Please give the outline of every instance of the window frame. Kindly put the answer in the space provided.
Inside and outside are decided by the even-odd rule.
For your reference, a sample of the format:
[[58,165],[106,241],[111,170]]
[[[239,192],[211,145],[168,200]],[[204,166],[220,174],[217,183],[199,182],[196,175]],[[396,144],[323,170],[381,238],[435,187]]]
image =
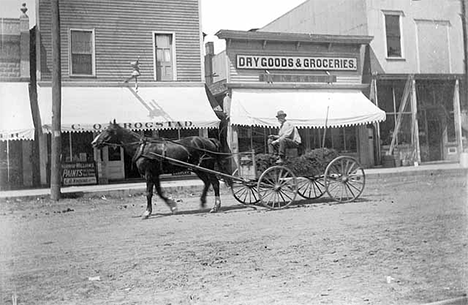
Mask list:
[[[383,22],[384,40],[384,44],[385,58],[388,60],[404,60],[405,58],[404,46],[403,27],[403,19],[404,15],[403,11],[394,11],[384,10],[382,11],[383,17]],[[389,56],[388,51],[388,39],[386,23],[387,19],[387,16],[398,16],[399,33],[400,41],[400,49],[401,55],[399,56]]]
[[[153,31],[152,33],[153,51],[153,62],[154,80],[160,82],[165,82],[176,81],[177,79],[177,73],[176,64],[177,60],[176,55],[176,34],[175,32],[165,31]],[[157,80],[157,61],[156,57],[157,53],[156,46],[156,35],[171,35],[172,37],[171,53],[172,61],[172,80]]]
[[[96,46],[95,41],[95,29],[77,28],[70,28],[68,32],[69,38],[68,44],[69,48],[69,75],[72,77],[95,77],[96,75],[96,49],[95,51]],[[92,67],[92,74],[79,74],[73,73],[73,66],[72,39],[72,33],[73,31],[80,32],[91,32],[92,48],[92,57],[91,61]]]

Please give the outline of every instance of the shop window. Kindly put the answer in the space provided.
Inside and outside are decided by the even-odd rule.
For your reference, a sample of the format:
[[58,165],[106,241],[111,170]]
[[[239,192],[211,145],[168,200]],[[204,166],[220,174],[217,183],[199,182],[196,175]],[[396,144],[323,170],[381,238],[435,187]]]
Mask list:
[[395,13],[384,13],[385,25],[386,46],[387,52],[386,56],[389,58],[402,58],[401,23],[400,25],[401,17],[401,13]]
[[174,59],[175,55],[174,38],[174,34],[162,33],[154,33],[154,42],[155,64],[155,79],[158,81],[171,81],[175,79],[174,74],[175,61]]
[[[398,118],[400,107],[402,100],[404,89],[406,81],[402,81],[380,82],[378,86],[378,106],[386,112],[386,120],[380,123],[380,130],[382,145],[390,145],[391,143]],[[411,144],[411,126],[412,122],[411,103],[407,99],[405,108],[403,109],[399,131],[396,137],[396,145]]]
[[90,132],[83,133],[63,133],[61,139],[63,161],[68,162],[93,162],[94,158],[93,148],[91,144],[93,140],[93,134]]
[[435,121],[439,122],[443,130],[441,135],[446,135],[446,142],[456,142],[456,138],[454,114],[453,94],[454,88],[454,81],[430,81],[419,81],[417,84],[418,112],[421,113],[418,117],[420,128],[424,133],[428,133],[427,129],[428,121],[434,122]]
[[95,75],[95,64],[94,35],[94,30],[84,30],[70,29],[70,61],[69,66],[71,76],[91,76]]

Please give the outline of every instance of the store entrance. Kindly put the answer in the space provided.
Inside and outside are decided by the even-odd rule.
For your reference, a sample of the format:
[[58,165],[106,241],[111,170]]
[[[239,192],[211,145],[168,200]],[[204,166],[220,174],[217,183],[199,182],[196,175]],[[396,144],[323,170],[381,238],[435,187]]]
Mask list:
[[443,159],[442,126],[440,120],[435,119],[427,121],[427,128],[429,155],[429,161],[437,161]]
[[[108,177],[109,181],[123,180],[125,179],[124,162],[124,151],[122,147],[115,147],[109,146],[105,148],[104,155],[104,161],[108,161],[107,162]],[[106,153],[107,150],[107,155]]]

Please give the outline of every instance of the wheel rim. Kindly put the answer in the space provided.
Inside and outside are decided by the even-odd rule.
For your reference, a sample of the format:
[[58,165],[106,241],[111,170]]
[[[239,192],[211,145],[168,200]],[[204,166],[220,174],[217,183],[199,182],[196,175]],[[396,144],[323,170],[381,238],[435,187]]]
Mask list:
[[325,183],[324,180],[324,176],[317,177],[297,177],[298,185],[298,194],[306,199],[317,199],[323,196],[326,191]]
[[256,186],[256,182],[250,181],[243,183],[235,181],[232,186],[232,192],[235,199],[241,203],[246,205],[250,205],[258,203],[260,201],[260,197],[257,191]]
[[292,171],[285,167],[281,166],[275,166],[269,168],[263,172],[259,179],[257,189],[261,201],[264,206],[271,209],[281,209],[290,205],[294,200],[297,194],[297,180]]
[[342,156],[331,161],[328,165],[325,172],[325,184],[326,190],[330,197],[339,202],[350,202],[356,200],[363,192],[365,185],[365,174],[363,169],[359,163],[354,159],[350,157]]

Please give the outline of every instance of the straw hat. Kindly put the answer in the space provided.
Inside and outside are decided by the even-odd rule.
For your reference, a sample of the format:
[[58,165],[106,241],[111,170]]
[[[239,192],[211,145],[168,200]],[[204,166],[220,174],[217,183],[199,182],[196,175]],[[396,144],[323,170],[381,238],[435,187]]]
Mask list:
[[286,117],[287,115],[283,110],[279,110],[277,113],[276,117],[278,118],[279,117]]

